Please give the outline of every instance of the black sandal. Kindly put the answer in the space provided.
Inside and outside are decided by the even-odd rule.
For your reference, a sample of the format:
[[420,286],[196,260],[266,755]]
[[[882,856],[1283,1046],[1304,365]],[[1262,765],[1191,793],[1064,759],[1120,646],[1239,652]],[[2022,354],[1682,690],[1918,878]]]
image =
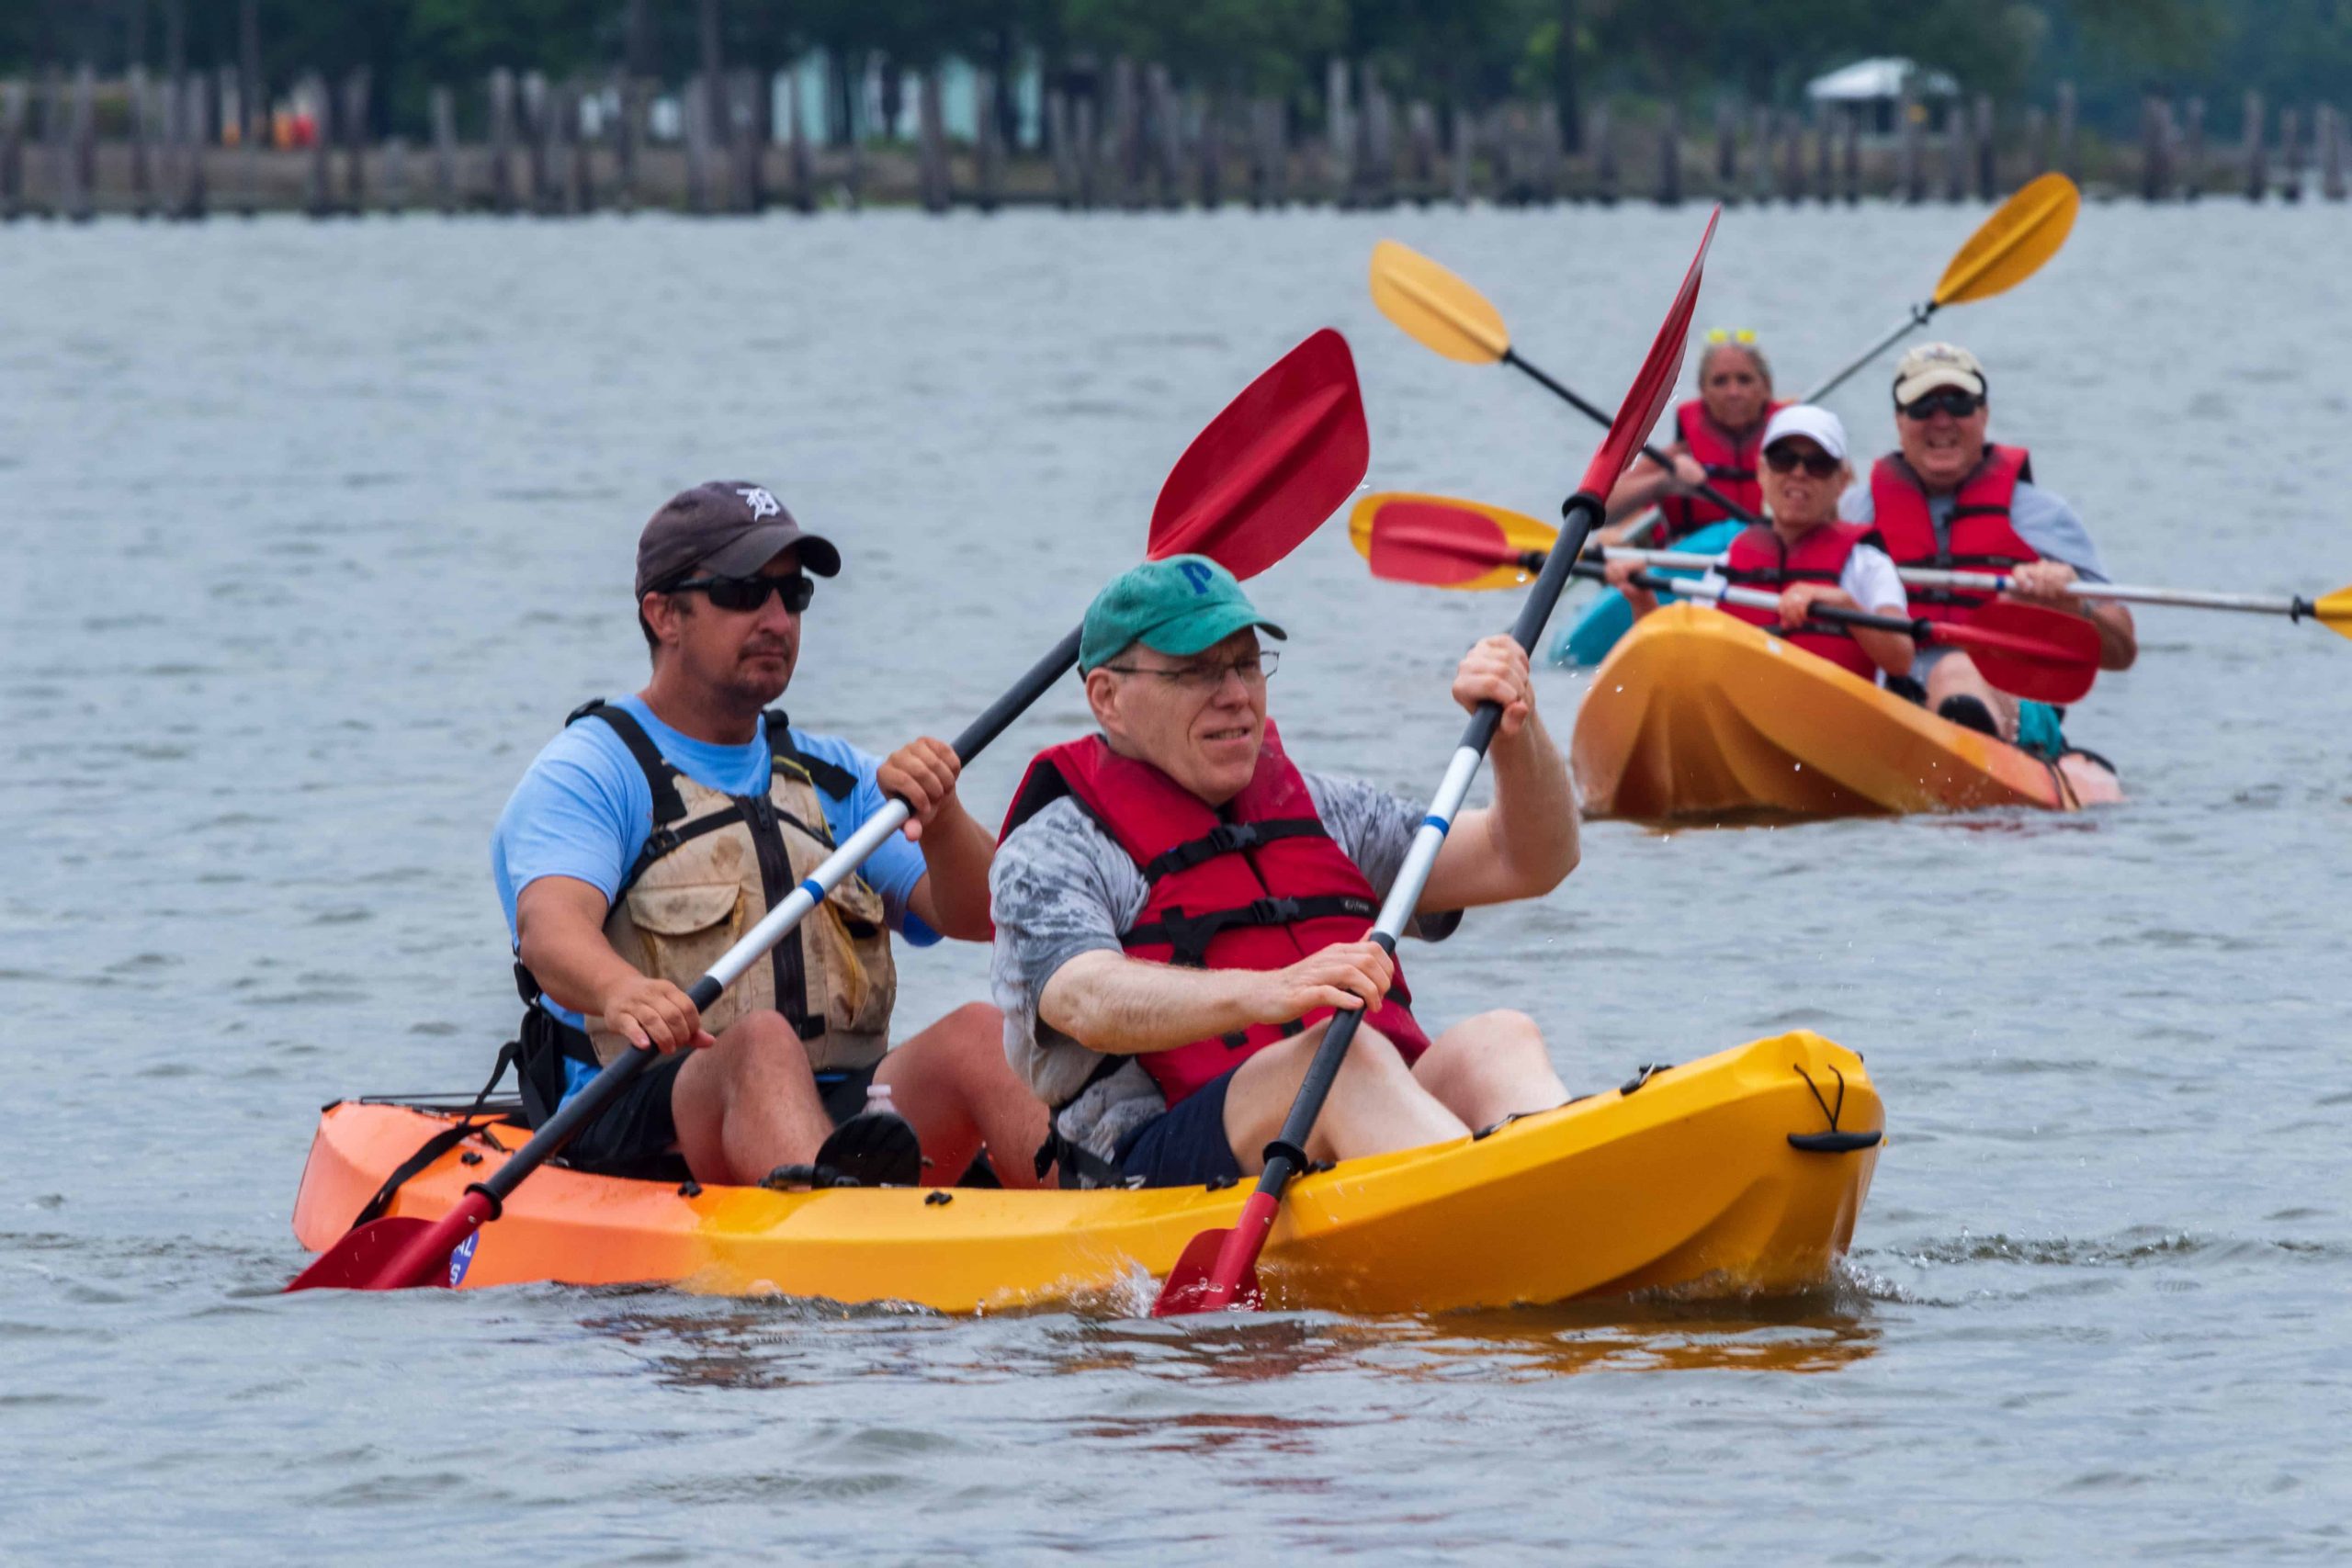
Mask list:
[[893,1111],[865,1111],[840,1124],[827,1138],[811,1164],[778,1166],[760,1184],[768,1189],[822,1189],[849,1186],[916,1186],[921,1184],[923,1161],[920,1141],[910,1122]]

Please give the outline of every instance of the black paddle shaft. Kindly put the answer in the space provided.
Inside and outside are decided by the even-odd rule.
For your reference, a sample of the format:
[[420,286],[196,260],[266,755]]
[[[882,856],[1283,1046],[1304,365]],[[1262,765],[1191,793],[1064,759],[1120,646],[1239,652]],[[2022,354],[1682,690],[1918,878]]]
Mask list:
[[[595,1118],[660,1054],[651,1046],[635,1046],[603,1068],[596,1077],[565,1102],[516,1155],[476,1188],[492,1199],[493,1214],[506,1194],[536,1168],[559,1154],[585,1124]],[[1078,662],[1082,628],[1073,627],[1057,646],[958,735],[952,746],[961,764],[967,764]],[[723,993],[723,983],[707,973],[686,993],[698,1011],[708,1009]]]
[[[1305,1147],[1363,1019],[1364,1009],[1336,1012],[1317,1048],[1276,1140],[1263,1149],[1264,1167],[1256,1190],[1277,1200],[1306,1159]],[[1532,656],[1590,533],[1603,516],[1604,500],[1581,491],[1564,503],[1563,538],[1568,547],[1552,550],[1520,611],[1510,635]],[[1466,727],[1458,746],[1486,754],[1504,712],[1498,703],[1482,702]],[[1394,958],[1396,938],[1375,928],[1369,938]]]
[[[1517,367],[1605,428],[1612,423],[1611,416],[1511,350],[1506,347],[1502,360]],[[1727,498],[1711,485],[1702,483],[1693,493],[1723,509],[1736,520],[1752,525],[1761,522],[1758,515]],[[1671,473],[1671,458],[1645,440],[1640,448],[1642,454]]]
[[[1904,634],[1924,642],[1939,642],[1939,623],[1923,618],[1907,619],[1831,606],[1815,605],[1807,612],[1813,620],[1832,625]],[[1692,589],[1688,580],[1678,580],[1646,569],[1634,577],[1634,584],[1646,590],[1690,594]],[[1590,560],[1578,560],[1574,569],[1577,575],[1606,581],[1605,567]]]

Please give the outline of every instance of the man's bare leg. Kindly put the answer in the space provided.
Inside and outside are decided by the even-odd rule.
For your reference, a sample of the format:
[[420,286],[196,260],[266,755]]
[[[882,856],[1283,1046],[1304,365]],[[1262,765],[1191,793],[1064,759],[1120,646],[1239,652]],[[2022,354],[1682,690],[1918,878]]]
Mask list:
[[1490,1126],[1509,1116],[1554,1108],[1569,1099],[1567,1089],[1554,1068],[1537,1024],[1523,1012],[1499,1010],[1470,1017],[1441,1033],[1413,1068],[1413,1077],[1434,1098],[1473,1129]]
[[810,1162],[832,1127],[820,1100],[805,1049],[779,1012],[764,1011],[742,1019],[719,1034],[715,1044],[690,1053],[672,1089],[672,1109],[681,1150],[695,1179],[706,1184],[755,1185],[778,1165]]
[[1008,1190],[1040,1186],[1033,1160],[1048,1135],[1046,1109],[1015,1076],[1005,1055],[1002,1015],[994,1006],[977,1002],[964,1005],[892,1049],[876,1072],[875,1081],[890,1087],[894,1108],[914,1126],[929,1163],[922,1179],[925,1185],[947,1185],[958,1179],[985,1144],[997,1179]]
[[[1359,1028],[1307,1143],[1306,1153],[1316,1160],[1337,1160],[1423,1145],[1466,1135],[1470,1128],[1419,1085],[1391,1042],[1373,1029]],[[1254,1176],[1263,1169],[1261,1151],[1279,1133],[1329,1023],[1317,1025],[1250,1057],[1236,1072],[1226,1100],[1223,1124],[1242,1172]]]

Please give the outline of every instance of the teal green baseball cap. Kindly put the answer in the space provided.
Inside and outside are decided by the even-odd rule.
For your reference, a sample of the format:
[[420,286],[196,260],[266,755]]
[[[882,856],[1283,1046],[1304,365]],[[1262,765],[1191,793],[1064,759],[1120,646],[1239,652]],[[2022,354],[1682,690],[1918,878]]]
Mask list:
[[1287,640],[1282,628],[1260,615],[1229,570],[1200,555],[1180,555],[1141,564],[1118,575],[1095,596],[1084,617],[1079,664],[1081,671],[1090,671],[1135,642],[1178,658],[1200,652],[1236,632],[1253,626],[1277,638]]

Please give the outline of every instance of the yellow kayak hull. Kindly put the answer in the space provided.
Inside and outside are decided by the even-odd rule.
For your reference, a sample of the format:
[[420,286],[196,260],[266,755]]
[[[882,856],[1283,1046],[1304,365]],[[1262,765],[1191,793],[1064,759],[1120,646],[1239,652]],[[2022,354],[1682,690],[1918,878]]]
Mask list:
[[1941,718],[1709,604],[1670,604],[1642,619],[1597,669],[1573,729],[1571,762],[1587,815],[1654,821],[1768,815],[1819,817],[2027,807],[2061,810],[2120,796],[2108,773],[2072,758],[2064,772],[2017,748]]
[[[1271,1307],[1386,1313],[1509,1305],[1678,1286],[1696,1294],[1788,1294],[1821,1284],[1848,1247],[1874,1168],[1883,1111],[1859,1056],[1807,1032],[1758,1041],[1507,1125],[1487,1136],[1343,1163],[1294,1182],[1260,1267]],[[547,1167],[520,1185],[481,1235],[461,1288],[548,1280],[585,1285],[663,1281],[722,1294],[778,1293],[854,1303],[893,1301],[957,1314],[1076,1302],[1136,1313],[1195,1233],[1233,1224],[1249,1187],[1038,1192],[935,1188],[780,1192],[634,1181]],[[347,1101],[322,1113],[296,1204],[295,1234],[314,1251],[333,1244],[387,1176],[452,1118],[401,1105]],[[468,1139],[401,1186],[387,1213],[434,1219],[524,1141],[521,1129],[501,1124]]]

